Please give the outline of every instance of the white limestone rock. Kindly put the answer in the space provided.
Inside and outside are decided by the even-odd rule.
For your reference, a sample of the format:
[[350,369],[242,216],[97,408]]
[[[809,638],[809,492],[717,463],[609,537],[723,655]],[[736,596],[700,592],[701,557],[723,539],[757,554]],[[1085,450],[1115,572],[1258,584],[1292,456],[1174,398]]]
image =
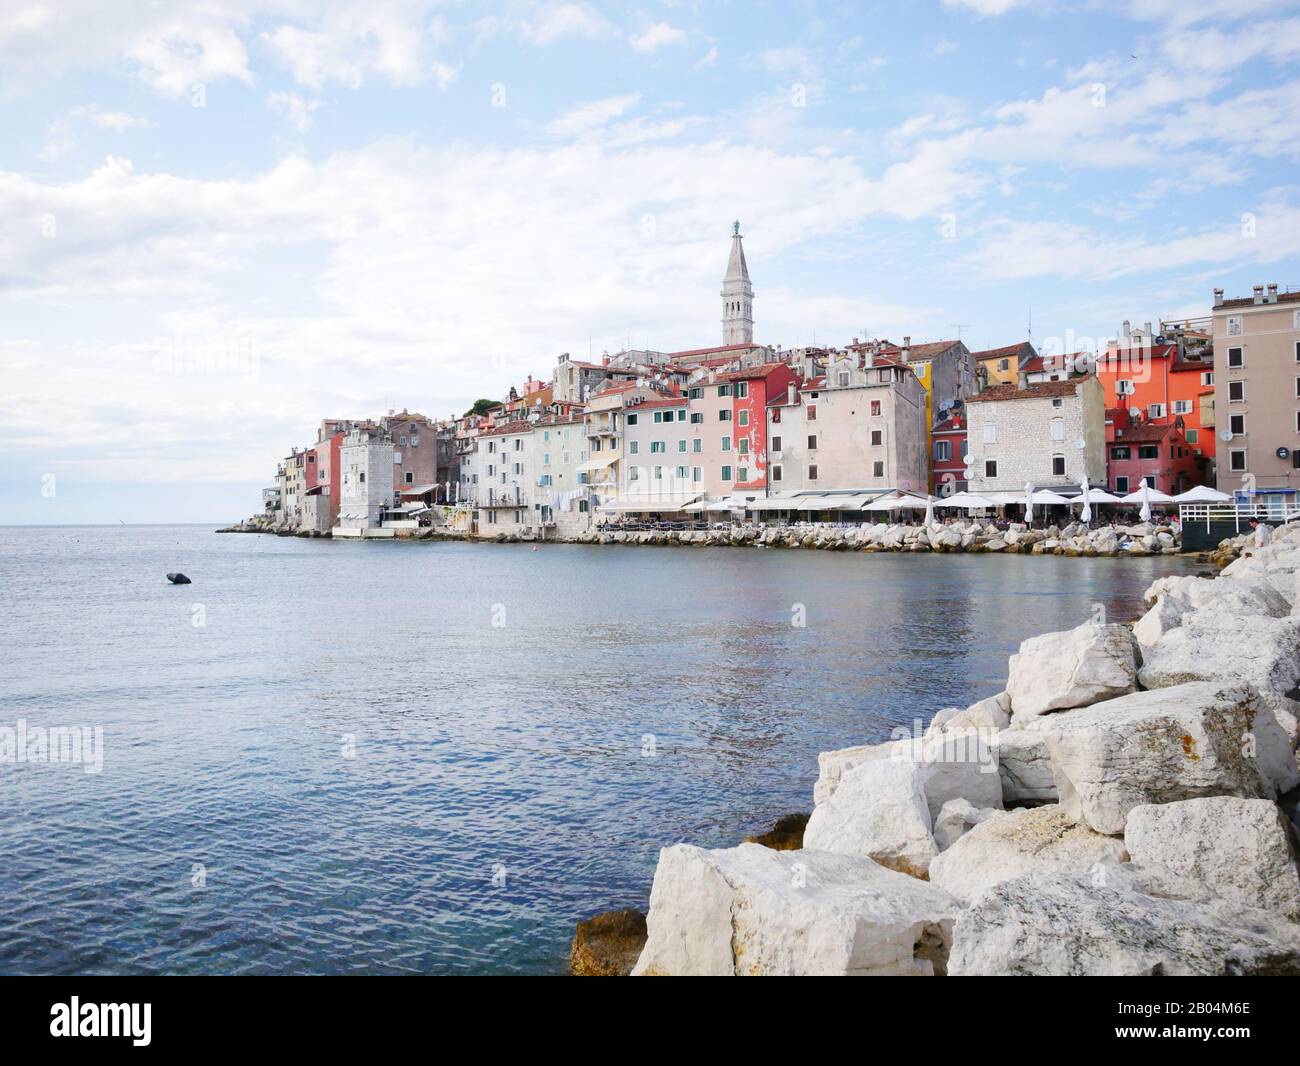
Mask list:
[[844,774],[832,798],[815,807],[804,832],[804,846],[809,849],[872,859],[891,869],[918,878],[927,878],[931,860],[940,852],[932,834],[932,819],[923,787],[924,777],[922,764],[903,757],[867,761]]
[[974,827],[992,818],[1007,813],[1001,808],[977,808],[966,799],[954,799],[945,803],[934,821],[933,837],[941,852],[948,849]]
[[944,969],[956,904],[941,890],[863,859],[808,850],[778,852],[751,843],[714,851],[681,844],[661,851],[654,879],[647,922],[648,939],[632,975],[931,975]]
[[930,863],[930,879],[967,907],[996,884],[1032,873],[1088,872],[1099,866],[1115,865],[1127,859],[1124,842],[1098,833],[1072,820],[1058,804],[1006,813],[1003,817],[989,819],[971,829]]
[[1046,736],[1043,732],[1030,728],[1004,730],[996,735],[992,745],[998,760],[1004,806],[1022,803],[1055,803],[1059,799]]
[[1101,834],[1122,834],[1128,813],[1136,806],[1218,795],[1274,799],[1278,783],[1265,772],[1289,744],[1271,711],[1249,685],[1208,682],[1193,682],[1171,688],[1135,693],[1053,718],[1042,726],[1048,744],[1061,805],[1074,821],[1083,821]]
[[995,733],[1010,726],[1010,696],[1005,690],[963,709],[947,708],[936,713],[927,731],[927,736],[937,733],[976,730],[984,730]]
[[1300,975],[1300,928],[1269,913],[1151,896],[1139,891],[1125,875],[1128,865],[1102,868],[1103,876],[1072,874],[1033,874],[998,884],[958,917],[948,969],[949,975],[1087,976],[1182,975]]
[[864,762],[876,759],[889,758],[898,751],[900,745],[906,745],[911,741],[903,740],[851,747],[820,753],[818,757],[819,776],[814,786],[813,799],[815,805],[821,805],[833,796],[844,774]]
[[1123,840],[1138,871],[1153,893],[1181,898],[1216,899],[1232,905],[1274,912],[1292,921],[1300,921],[1300,879],[1287,825],[1279,806],[1268,800],[1216,796],[1157,805],[1142,805],[1129,812]]
[[1197,680],[1230,680],[1250,682],[1263,691],[1285,693],[1295,687],[1300,677],[1300,616],[1277,618],[1254,615],[1228,615],[1209,610],[1186,614],[1181,625],[1162,635],[1156,643],[1143,649],[1143,662],[1138,675],[1144,688],[1155,689]]
[[1082,707],[1134,691],[1137,678],[1138,647],[1131,631],[1122,625],[1099,625],[1089,622],[1071,630],[1041,635],[1024,641],[1018,653],[1010,657],[1008,686],[1014,722],[1023,721],[1050,711]]

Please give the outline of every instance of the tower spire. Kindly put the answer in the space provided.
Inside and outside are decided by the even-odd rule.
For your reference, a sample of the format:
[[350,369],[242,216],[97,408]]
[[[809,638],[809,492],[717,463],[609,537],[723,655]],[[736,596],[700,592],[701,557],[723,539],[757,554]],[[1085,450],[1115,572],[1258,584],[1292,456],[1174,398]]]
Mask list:
[[722,317],[723,345],[753,344],[753,324],[752,309],[753,293],[744,252],[739,220],[733,222],[730,253],[721,293],[723,312]]

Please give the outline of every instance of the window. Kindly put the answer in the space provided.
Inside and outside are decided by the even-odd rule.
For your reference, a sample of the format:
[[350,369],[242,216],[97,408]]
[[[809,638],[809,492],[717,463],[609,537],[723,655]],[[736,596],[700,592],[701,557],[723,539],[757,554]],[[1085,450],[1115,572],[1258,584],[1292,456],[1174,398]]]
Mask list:
[[687,412],[684,407],[677,410],[676,415],[676,422],[685,422],[687,418]]
[[813,481],[817,480],[818,474],[818,469],[816,465],[810,465],[808,468],[808,480]]
[[992,460],[985,460],[985,479],[996,479],[998,475],[998,466],[996,461]]
[[582,499],[578,501],[578,507],[579,513],[589,513],[589,501],[586,499]]
[[1185,438],[1188,444],[1197,444],[1199,440],[1199,430],[1189,428],[1185,430]]
[[718,396],[723,397],[732,396],[732,389],[731,385],[720,385],[718,388]]
[[1247,470],[1247,452],[1244,450],[1232,450],[1230,453],[1230,470],[1237,472],[1242,472]]
[[1227,351],[1227,364],[1229,368],[1241,368],[1244,364],[1243,348],[1239,347],[1230,347]]
[[983,426],[983,438],[985,443],[996,443],[998,438],[996,423],[986,422]]
[[1063,408],[1063,398],[1059,397],[1053,397],[1051,403],[1051,407],[1058,409]]
[[675,478],[681,480],[685,480],[689,475],[688,467],[684,466],[676,466],[674,474]]
[[702,479],[702,467],[694,467],[692,471],[692,480],[699,483]]
[[808,404],[806,417],[808,421],[816,420],[816,404]]
[[651,441],[651,454],[659,453],[661,454],[666,452],[666,445],[664,441]]
[[364,484],[366,480],[366,475],[364,471],[363,471],[358,474],[359,483]]
[[699,438],[694,438],[692,442],[692,451],[699,454],[702,450],[702,440]]
[[634,455],[639,454],[639,441],[634,439],[629,441],[629,454]]
[[1066,464],[1064,455],[1054,455],[1052,458],[1052,472],[1054,476],[1065,476],[1066,470]]
[[1192,403],[1188,400],[1175,400],[1172,405],[1172,412],[1176,415],[1186,415],[1191,413],[1192,409]]
[[1244,402],[1244,381],[1230,381],[1228,384],[1228,397],[1230,402]]
[[876,430],[872,430],[870,436],[870,442],[872,446],[881,446],[883,442],[883,431],[878,429]]
[[638,414],[628,414],[626,417],[626,424],[630,426],[638,424]]
[[728,464],[721,467],[721,479],[724,481],[732,481],[732,469]]
[[[782,449],[782,438],[779,436],[775,436],[771,438],[771,450],[775,453],[780,453]],[[1300,379],[1297,379],[1297,392],[1300,396]]]
[[951,458],[951,442],[946,440],[939,440],[934,443],[934,459],[937,461],[949,461]]
[[748,382],[741,381],[736,386],[735,395],[740,398],[746,398],[748,395]]
[[1203,372],[1201,375],[1201,382],[1203,387],[1213,387],[1215,383],[1215,376],[1213,372]]
[[689,420],[691,424],[703,424],[703,414],[700,412],[691,412]]
[[687,441],[684,439],[679,439],[678,444],[678,453],[686,452],[687,448]]
[[807,446],[809,450],[816,450],[817,446],[817,435],[809,435],[807,438]]
[[1245,424],[1245,415],[1241,414],[1234,414],[1229,416],[1229,427],[1233,436],[1240,436],[1245,435],[1246,431]]
[[1227,336],[1241,336],[1243,332],[1243,320],[1241,316],[1228,316],[1226,323],[1226,332]]
[[688,394],[689,398],[693,400],[703,398],[703,387],[691,387]]
[[1116,382],[1116,392],[1118,396],[1132,395],[1135,390],[1135,385],[1133,381],[1128,379],[1118,379]]
[[1060,418],[1051,420],[1050,427],[1050,439],[1054,441],[1063,441],[1065,438],[1065,428],[1064,421]]
[[721,438],[721,451],[726,452],[731,451],[731,439],[728,435]]
[[841,387],[847,387],[850,382],[850,376],[849,372],[845,371],[838,374],[838,382]]
[[522,464],[516,461],[513,465],[513,473],[516,475],[522,475]]
[[394,452],[394,464],[399,466],[402,462],[402,453],[398,452]]
[[[1300,363],[1300,341],[1295,341],[1295,361]],[[1297,316],[1300,317],[1300,312],[1297,312]],[[1300,328],[1299,324],[1296,328]]]
[[[1296,397],[1300,399],[1300,377],[1295,378],[1296,393]],[[321,474],[323,480],[326,474],[323,470]]]
[[1165,408],[1163,404],[1156,403],[1148,405],[1148,414],[1151,419],[1163,418],[1165,415]]
[[405,474],[405,484],[413,484],[414,480],[413,472],[407,471]]
[[737,481],[744,482],[748,480],[748,471],[746,467],[739,467],[737,470]]
[[875,461],[873,464],[873,477],[878,479],[885,477],[885,465],[883,461]]
[[671,412],[654,411],[653,418],[654,423],[662,423],[664,420],[664,414],[667,413],[670,421],[671,419]]
[[771,467],[771,477],[773,482],[780,482],[782,479],[782,467],[779,465],[775,465]]
[[749,426],[749,411],[744,409],[739,411],[737,420],[739,426]]
[[1120,494],[1127,494],[1129,491],[1129,478],[1126,476],[1117,476],[1115,479],[1116,492]]
[[1111,450],[1111,456],[1112,460],[1121,461],[1128,461],[1131,457],[1131,449],[1127,446],[1114,446]]
[[631,466],[629,469],[629,480],[634,481],[639,480],[639,468],[635,466]]
[[730,409],[721,409],[719,412],[719,421],[730,421],[732,413]]
[[771,413],[771,421],[774,423],[781,423],[781,408],[774,408]]
[[749,448],[750,443],[748,437],[743,437],[738,439],[738,450],[741,455],[749,454],[750,446]]
[[653,469],[653,473],[654,479],[658,480],[662,480],[662,466],[656,465]]
[[997,365],[997,371],[1005,371],[1009,370],[1009,359],[999,359]]
[[870,406],[870,414],[873,416],[881,416],[881,401],[877,400],[872,400]]
[[1159,450],[1158,445],[1152,444],[1138,445],[1138,459],[1158,459],[1159,455]]

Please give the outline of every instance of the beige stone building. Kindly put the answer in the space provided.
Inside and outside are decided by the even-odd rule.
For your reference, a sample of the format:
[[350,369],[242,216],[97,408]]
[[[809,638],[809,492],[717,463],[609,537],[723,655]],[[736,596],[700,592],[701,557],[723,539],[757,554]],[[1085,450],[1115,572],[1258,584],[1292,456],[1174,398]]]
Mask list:
[[1085,474],[1093,486],[1106,485],[1104,388],[1094,374],[1060,381],[995,385],[966,400],[968,424],[969,490],[974,493],[1021,492],[1030,481],[1038,488],[1077,487]]
[[790,387],[786,396],[769,401],[767,443],[768,492],[773,496],[800,491],[869,490],[897,489],[924,493],[928,483],[926,391],[911,369],[890,361],[877,365],[869,354],[858,358],[849,357],[830,362],[825,376],[807,381],[802,388]]
[[1282,515],[1295,510],[1300,482],[1300,293],[1279,293],[1277,285],[1255,286],[1252,297],[1225,300],[1223,290],[1216,288],[1212,320],[1215,361],[1214,424],[1220,438],[1217,447],[1217,486],[1222,492],[1253,492],[1256,503]]

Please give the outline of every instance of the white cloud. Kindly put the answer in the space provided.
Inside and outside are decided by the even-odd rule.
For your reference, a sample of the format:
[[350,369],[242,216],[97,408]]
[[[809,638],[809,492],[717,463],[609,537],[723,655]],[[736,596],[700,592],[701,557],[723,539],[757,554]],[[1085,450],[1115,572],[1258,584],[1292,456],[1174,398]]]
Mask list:
[[634,50],[644,53],[650,53],[662,46],[683,43],[686,39],[686,33],[667,22],[661,21],[648,26],[642,33],[629,35],[629,43]]
[[934,47],[934,54],[938,56],[944,56],[956,52],[959,48],[958,42],[946,39],[938,41]]
[[694,65],[696,69],[703,69],[715,65],[718,59],[719,51],[717,45],[711,45],[707,51],[698,59]]
[[275,92],[268,95],[267,100],[268,106],[302,132],[310,128],[313,122],[314,112],[318,109],[319,101],[315,99],[308,100],[294,93],[288,92]]
[[154,123],[148,119],[123,112],[107,112],[92,104],[78,107],[52,122],[47,130],[45,142],[36,156],[43,161],[51,163],[76,148],[78,127],[89,125],[120,134],[133,129],[154,127]]
[[1005,14],[1014,8],[1022,6],[1027,0],[943,0],[943,6],[967,10],[983,17],[993,17]]
[[573,109],[548,124],[547,131],[560,136],[575,136],[606,125],[637,105],[640,100],[639,94],[628,94],[585,103]]

